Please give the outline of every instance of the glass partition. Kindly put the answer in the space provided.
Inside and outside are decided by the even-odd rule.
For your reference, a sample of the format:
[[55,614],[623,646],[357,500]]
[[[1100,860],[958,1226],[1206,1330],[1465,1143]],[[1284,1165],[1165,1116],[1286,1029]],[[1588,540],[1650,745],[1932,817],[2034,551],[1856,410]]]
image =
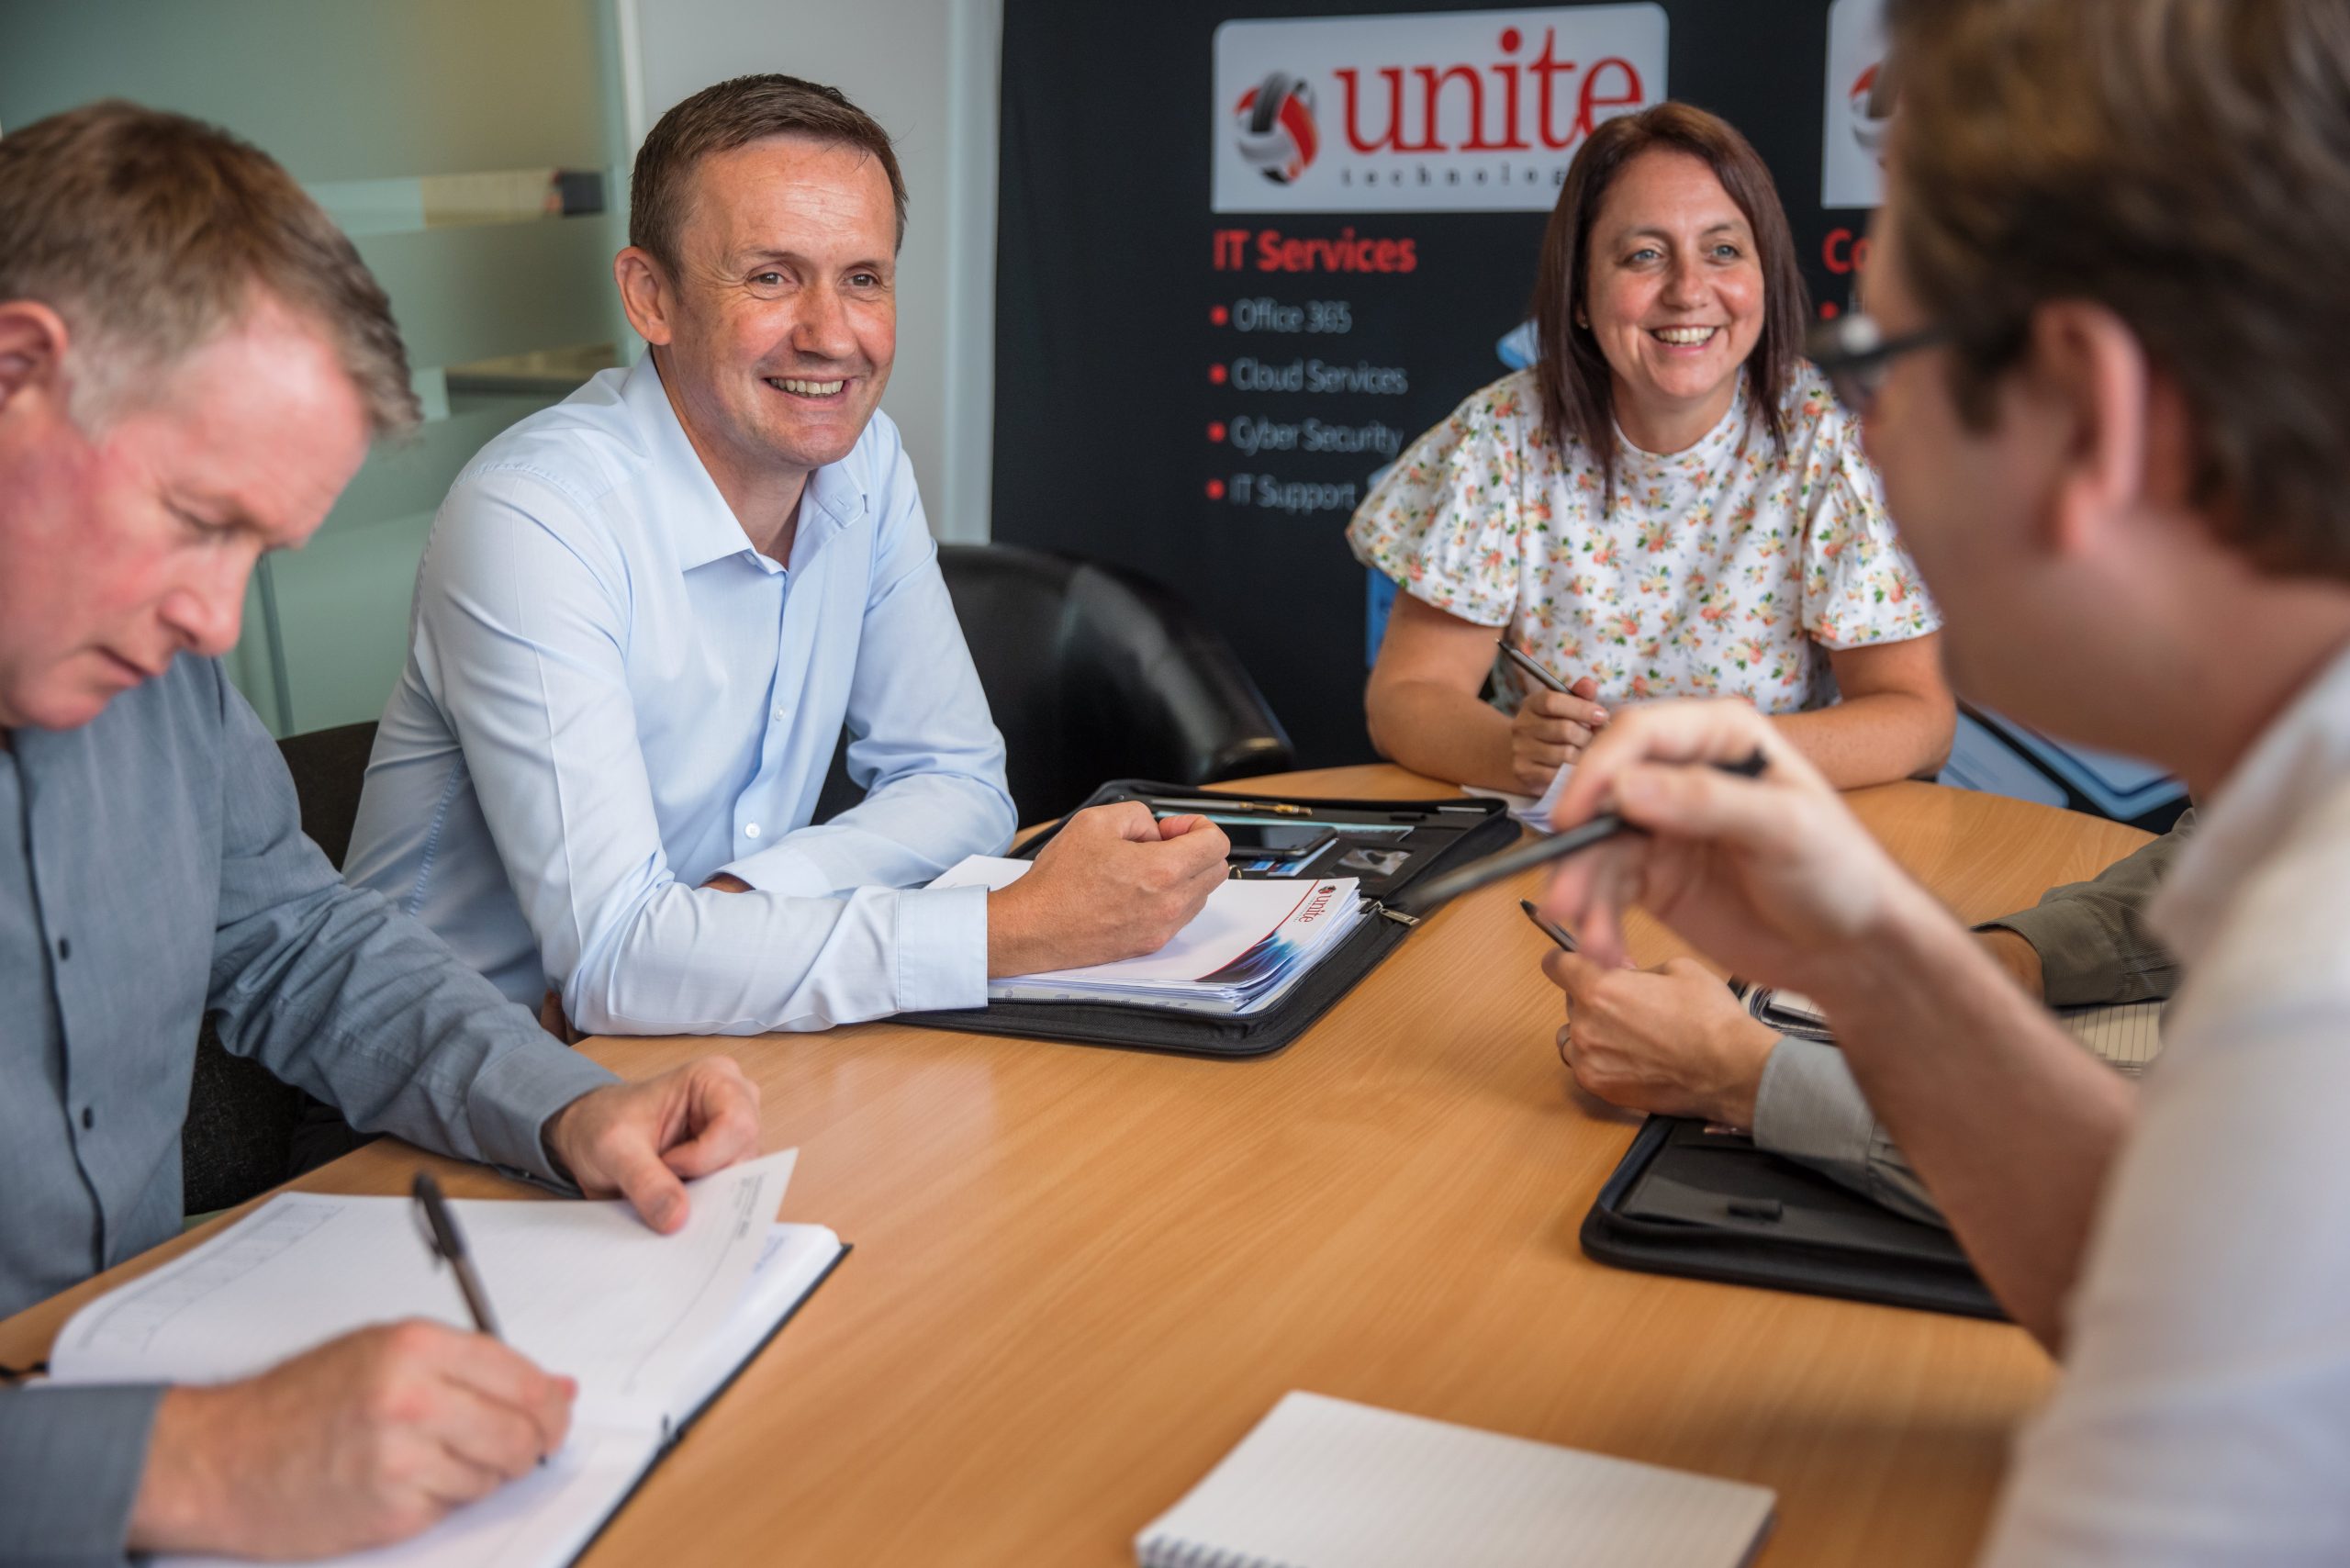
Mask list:
[[232,677],[278,735],[377,718],[403,661],[414,572],[432,516],[455,473],[492,435],[564,395],[634,343],[613,294],[609,265],[625,233],[626,155],[610,0],[0,0],[0,130],[100,97],[119,96],[218,122],[276,156],[346,230],[392,299],[428,418],[417,440],[374,453],[308,547],[265,561],[249,596],[243,639],[228,663]]

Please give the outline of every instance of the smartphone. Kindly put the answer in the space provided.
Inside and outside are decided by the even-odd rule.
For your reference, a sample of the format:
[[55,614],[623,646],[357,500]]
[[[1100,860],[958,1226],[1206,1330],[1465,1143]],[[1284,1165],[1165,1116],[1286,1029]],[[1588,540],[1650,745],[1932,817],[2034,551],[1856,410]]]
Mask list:
[[1575,938],[1561,927],[1542,916],[1535,903],[1526,899],[1521,899],[1518,905],[1528,920],[1563,950],[1572,954],[1579,950]]
[[1242,860],[1301,860],[1313,856],[1337,838],[1337,830],[1326,824],[1265,821],[1242,822],[1213,819],[1231,841],[1227,858]]

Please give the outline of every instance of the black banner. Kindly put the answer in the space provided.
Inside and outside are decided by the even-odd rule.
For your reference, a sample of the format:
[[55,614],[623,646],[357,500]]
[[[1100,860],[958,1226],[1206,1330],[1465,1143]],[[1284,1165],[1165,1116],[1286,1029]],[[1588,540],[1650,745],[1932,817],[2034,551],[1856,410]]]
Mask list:
[[[1109,6],[1095,0],[1008,0],[1004,28],[993,501],[994,538],[1117,561],[1171,585],[1231,640],[1312,767],[1370,759],[1361,706],[1371,587],[1342,535],[1373,474],[1469,394],[1513,367],[1502,342],[1527,319],[1539,240],[1564,162],[1596,118],[1628,104],[1675,97],[1718,112],[1747,134],[1772,166],[1818,311],[1846,305],[1879,128],[1864,113],[1876,0],[1684,0],[1517,9],[1304,0],[1257,9],[1173,0]],[[1516,200],[1518,210],[1429,210],[1424,203]]]

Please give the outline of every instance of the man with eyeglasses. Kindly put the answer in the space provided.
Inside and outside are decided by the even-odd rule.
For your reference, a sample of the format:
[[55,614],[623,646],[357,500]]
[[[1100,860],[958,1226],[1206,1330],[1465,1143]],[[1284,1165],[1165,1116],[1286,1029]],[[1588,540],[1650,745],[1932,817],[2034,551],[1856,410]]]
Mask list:
[[[1611,803],[1645,830],[1567,862],[1545,903],[1603,964],[1622,956],[1621,910],[1637,901],[1718,960],[1822,1003],[1869,1103],[1900,1142],[1996,1295],[2065,1366],[2056,1394],[2023,1434],[1983,1560],[1991,1563],[2337,1563],[2350,1559],[2350,1169],[2336,1149],[2350,1083],[2350,395],[2340,356],[2350,325],[2337,260],[2350,246],[2350,18],[2335,0],[1909,0],[1889,17],[1902,90],[1871,274],[1882,343],[1855,368],[1881,371],[1865,431],[1905,539],[1943,610],[1955,685],[2046,729],[2161,761],[2189,781],[2201,816],[2149,916],[2187,978],[2165,1019],[2166,1054],[2137,1092],[2087,1055],[1865,834],[1810,766],[1735,704],[1666,705],[1617,716],[1559,801],[1561,826]],[[1762,747],[1768,767],[1752,780],[1691,765]]]

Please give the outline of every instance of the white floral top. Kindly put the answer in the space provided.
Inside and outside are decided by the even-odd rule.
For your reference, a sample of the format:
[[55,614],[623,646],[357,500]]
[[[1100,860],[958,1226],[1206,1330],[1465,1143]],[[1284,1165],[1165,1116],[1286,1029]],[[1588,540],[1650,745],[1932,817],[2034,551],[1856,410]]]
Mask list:
[[[1478,624],[1508,628],[1528,651],[1568,681],[1594,676],[1604,703],[1700,695],[1746,696],[1764,713],[1816,709],[1837,700],[1826,650],[1913,639],[1937,631],[1941,620],[1896,537],[1854,423],[1807,364],[1785,394],[1787,442],[1776,449],[1758,419],[1750,429],[1747,377],[1724,419],[1692,448],[1664,457],[1643,453],[1619,437],[1614,504],[1603,511],[1600,470],[1580,447],[1562,452],[1545,430],[1534,372],[1516,372],[1478,392],[1407,450],[1356,512],[1347,533],[1355,555],[1427,604]],[[1505,662],[1496,668],[1496,701],[1514,711],[1529,683]]]

